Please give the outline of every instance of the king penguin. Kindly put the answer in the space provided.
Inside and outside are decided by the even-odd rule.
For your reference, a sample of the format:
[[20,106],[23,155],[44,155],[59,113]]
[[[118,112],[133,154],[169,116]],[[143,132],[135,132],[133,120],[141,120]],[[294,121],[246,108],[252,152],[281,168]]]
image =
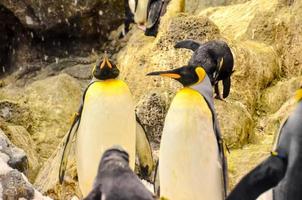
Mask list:
[[154,200],[152,193],[146,188],[134,172],[130,169],[129,164],[129,156],[127,152],[121,147],[115,146],[105,151],[101,159],[99,166],[97,175],[95,179],[94,185],[92,190],[89,194],[84,200],[99,200],[103,199],[110,200]]
[[212,88],[210,81],[204,69],[200,66],[185,66],[174,70],[153,72],[146,75],[158,75],[172,78],[180,82],[185,87],[178,91],[172,101],[170,107],[166,116],[160,145],[159,160],[159,173],[160,195],[163,198],[177,200],[221,200],[225,197],[227,182],[227,173],[226,162],[223,150],[219,126],[213,103]]
[[153,166],[153,162],[152,153],[149,142],[141,125],[136,120],[133,98],[127,85],[124,81],[118,79],[119,71],[115,64],[112,63],[105,54],[104,59],[96,64],[92,71],[93,79],[87,87],[83,95],[82,103],[77,113],[74,118],[72,125],[66,137],[63,150],[59,174],[59,180],[61,184],[64,178],[68,157],[71,147],[72,140],[76,135],[76,164],[78,175],[80,190],[85,197],[92,188],[93,180],[97,173],[98,162],[104,151],[114,145],[118,145],[125,149],[130,155],[129,165],[133,170],[135,165],[135,156],[137,152],[142,170],[147,174],[151,173]]
[[125,10],[124,31],[124,35],[129,31],[129,27],[131,23],[135,22],[138,26],[138,27],[144,31],[146,36],[153,36],[155,37],[157,35],[160,22],[160,18],[166,13],[166,10],[168,5],[171,0],[125,0],[125,6],[124,4]]
[[295,97],[297,102],[296,108],[282,125],[277,135],[277,138],[275,146],[270,156],[244,177],[242,179],[230,194],[226,200],[256,200],[262,193],[266,192],[265,197],[261,197],[261,199],[270,200],[298,200],[302,199],[302,175],[301,171],[302,167],[302,87],[296,91]]
[[196,66],[199,65],[203,66],[207,73],[215,89],[216,97],[218,99],[222,99],[219,91],[218,82],[222,80],[223,84],[223,98],[225,98],[229,95],[231,84],[231,76],[233,72],[234,61],[232,52],[226,42],[219,40],[214,40],[206,42],[202,44],[196,41],[192,40],[184,40],[177,43],[174,47],[177,48],[185,48],[194,51],[193,55],[189,61],[188,65]]

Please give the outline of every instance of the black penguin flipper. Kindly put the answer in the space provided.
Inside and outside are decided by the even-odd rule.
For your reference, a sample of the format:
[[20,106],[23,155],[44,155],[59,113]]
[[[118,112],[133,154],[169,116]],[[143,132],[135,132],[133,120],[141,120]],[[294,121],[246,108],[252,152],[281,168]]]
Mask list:
[[199,48],[201,44],[193,40],[182,40],[184,41],[177,42],[174,47],[175,48],[182,48],[189,49],[193,51],[195,51]]
[[153,170],[154,166],[153,159],[152,150],[148,136],[146,131],[142,125],[137,115],[136,116],[136,152],[139,162],[139,171],[142,178],[147,179],[151,174]]
[[254,200],[263,193],[268,190],[276,186],[284,176],[286,171],[287,166],[286,162],[278,157],[274,156],[270,156],[244,177],[242,179],[233,190],[229,195],[226,200]]
[[71,148],[73,139],[76,135],[80,122],[81,115],[83,107],[83,105],[81,105],[73,120],[71,127],[68,132],[65,140],[63,145],[63,149],[61,161],[59,171],[59,180],[60,184],[62,184],[64,179],[68,158]]
[[63,145],[63,149],[60,166],[59,171],[59,183],[62,184],[64,179],[67,163],[69,154],[71,149],[73,138],[75,137],[80,124],[81,117],[83,109],[86,93],[88,89],[92,84],[96,82],[95,80],[92,80],[88,85],[85,90],[82,97],[82,102],[74,118]]
[[227,78],[223,80],[223,98],[229,97],[228,96],[230,92],[231,84],[231,79],[232,78],[228,77]]

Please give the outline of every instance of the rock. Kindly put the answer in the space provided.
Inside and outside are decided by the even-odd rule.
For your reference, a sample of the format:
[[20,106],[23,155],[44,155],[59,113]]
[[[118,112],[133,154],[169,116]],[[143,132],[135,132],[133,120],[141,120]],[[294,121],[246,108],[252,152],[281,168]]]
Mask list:
[[92,78],[91,76],[91,72],[93,68],[93,66],[92,64],[88,65],[83,65],[80,64],[76,65],[70,68],[68,68],[64,70],[63,71],[63,72],[68,74],[73,77],[79,79],[85,79],[87,80]]
[[225,36],[236,39],[239,39],[246,36],[249,27],[255,17],[261,13],[267,12],[269,11],[274,12],[276,9],[278,4],[278,0],[267,1],[265,0],[252,0],[254,1],[249,1],[243,4],[231,5],[232,6],[221,7],[209,8],[200,12],[199,11],[199,15],[206,15],[218,26],[220,30]]
[[224,6],[232,4],[234,4],[244,3],[251,0],[186,0],[186,9],[185,11],[190,13],[194,13],[195,14],[209,7],[215,7]]
[[18,148],[14,146],[6,136],[0,128],[0,148],[1,146],[0,155],[0,188],[1,190],[0,195],[0,199],[19,199],[26,198],[24,199],[43,200],[50,200],[49,198],[45,197],[40,193],[34,189],[32,185],[28,182],[27,178],[21,173],[21,171],[26,173],[28,166],[27,157],[23,150]]
[[11,199],[15,200],[20,199],[44,200],[51,200],[51,199],[47,197],[42,195],[41,193],[34,189],[23,174],[18,171],[11,168],[2,160],[0,158],[0,190],[1,190],[0,194],[0,198],[5,200],[6,199]]
[[1,3],[5,8],[9,9],[22,24],[24,27],[41,31],[52,30],[52,33],[59,33],[66,32],[66,29],[70,29],[70,33],[74,36],[78,34],[87,35],[96,34],[100,33],[104,35],[108,31],[116,27],[122,22],[123,12],[123,2],[118,0],[109,0],[101,2],[95,0],[75,1],[66,1],[60,0],[54,2],[50,0],[44,1],[37,1],[31,0],[22,2],[18,1],[3,0]]
[[61,74],[57,76],[44,79],[46,80],[37,81],[28,86],[24,91],[25,95],[24,100],[26,103],[26,107],[30,108],[33,115],[33,120],[29,123],[32,123],[32,137],[37,145],[37,150],[42,159],[46,160],[53,152],[68,130],[70,125],[69,123],[72,115],[78,108],[81,101],[82,93],[81,87],[78,81],[66,74]]
[[251,115],[247,110],[247,108],[241,103],[237,101],[232,102],[231,100],[226,102],[217,100],[219,101],[215,101],[215,106],[217,111],[218,119],[220,123],[220,127],[222,131],[222,136],[228,148],[238,148],[243,146],[249,142],[249,140],[253,135],[253,129],[255,125]]
[[37,148],[35,143],[32,139],[31,136],[25,128],[21,126],[16,126],[8,125],[7,128],[6,132],[9,136],[9,137],[13,144],[20,148],[24,150],[26,154],[28,159],[29,169],[27,174],[26,174],[28,178],[32,181],[33,181],[41,166],[40,165],[39,158],[38,154],[36,150]]
[[28,167],[28,159],[24,151],[23,150],[16,147],[12,144],[2,130],[0,128],[0,152],[7,155],[9,159],[8,160],[4,159],[6,160],[8,165],[12,168],[17,169],[21,172],[27,173]]
[[302,38],[302,29],[300,25],[302,18],[301,10],[302,8],[302,1],[287,1],[281,1],[286,5],[281,8],[276,17],[278,20],[278,29],[276,35],[276,48],[280,55],[282,71],[284,76],[289,77],[302,76],[302,46],[301,42]]
[[136,106],[136,111],[137,115],[140,120],[141,123],[146,131],[151,142],[158,144],[160,143],[161,134],[167,110],[168,110],[168,102],[172,101],[169,98],[169,96],[166,96],[157,92],[146,94]]
[[0,100],[0,117],[6,121],[7,122],[15,124],[24,126],[29,129],[28,124],[29,126],[28,121],[30,121],[32,120],[32,116],[29,109],[22,106],[16,101],[12,99],[6,98],[7,97],[5,93],[4,95],[4,100]]
[[301,84],[302,82],[302,78],[301,76],[299,77],[295,77],[284,81],[280,81],[275,85],[272,86],[268,88],[264,91],[263,92],[261,96],[261,106],[259,109],[263,112],[270,114],[272,114],[278,111],[284,103],[294,95],[294,93]]
[[22,198],[29,199],[33,199],[34,195],[34,190],[23,178],[21,173],[16,170],[12,170],[5,175],[0,176],[0,181],[3,189],[2,196],[3,199],[17,199]]
[[197,16],[187,15],[181,14],[171,19],[171,21],[168,26],[167,29],[163,30],[159,36],[156,44],[159,49],[165,49],[173,47],[177,42],[186,39],[191,39],[201,41],[216,39],[220,37],[220,33],[218,28],[209,18],[202,16]]

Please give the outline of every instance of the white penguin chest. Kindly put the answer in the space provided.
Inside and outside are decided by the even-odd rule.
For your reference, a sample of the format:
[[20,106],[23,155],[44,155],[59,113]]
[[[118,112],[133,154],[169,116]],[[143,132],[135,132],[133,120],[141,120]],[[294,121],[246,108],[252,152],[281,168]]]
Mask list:
[[204,200],[208,199],[215,200],[222,200],[222,169],[219,160],[219,155],[217,141],[213,129],[212,117],[204,98],[195,94],[187,96],[176,95],[171,105],[165,121],[160,149],[160,161],[159,165],[161,196],[171,199],[178,200],[190,200],[188,199]]

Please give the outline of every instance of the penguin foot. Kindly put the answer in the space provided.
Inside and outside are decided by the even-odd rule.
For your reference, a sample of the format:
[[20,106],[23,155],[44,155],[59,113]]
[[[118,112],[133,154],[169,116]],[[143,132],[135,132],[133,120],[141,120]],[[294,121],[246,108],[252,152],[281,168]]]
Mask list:
[[214,98],[222,101],[225,101],[221,96],[220,94],[216,94]]

